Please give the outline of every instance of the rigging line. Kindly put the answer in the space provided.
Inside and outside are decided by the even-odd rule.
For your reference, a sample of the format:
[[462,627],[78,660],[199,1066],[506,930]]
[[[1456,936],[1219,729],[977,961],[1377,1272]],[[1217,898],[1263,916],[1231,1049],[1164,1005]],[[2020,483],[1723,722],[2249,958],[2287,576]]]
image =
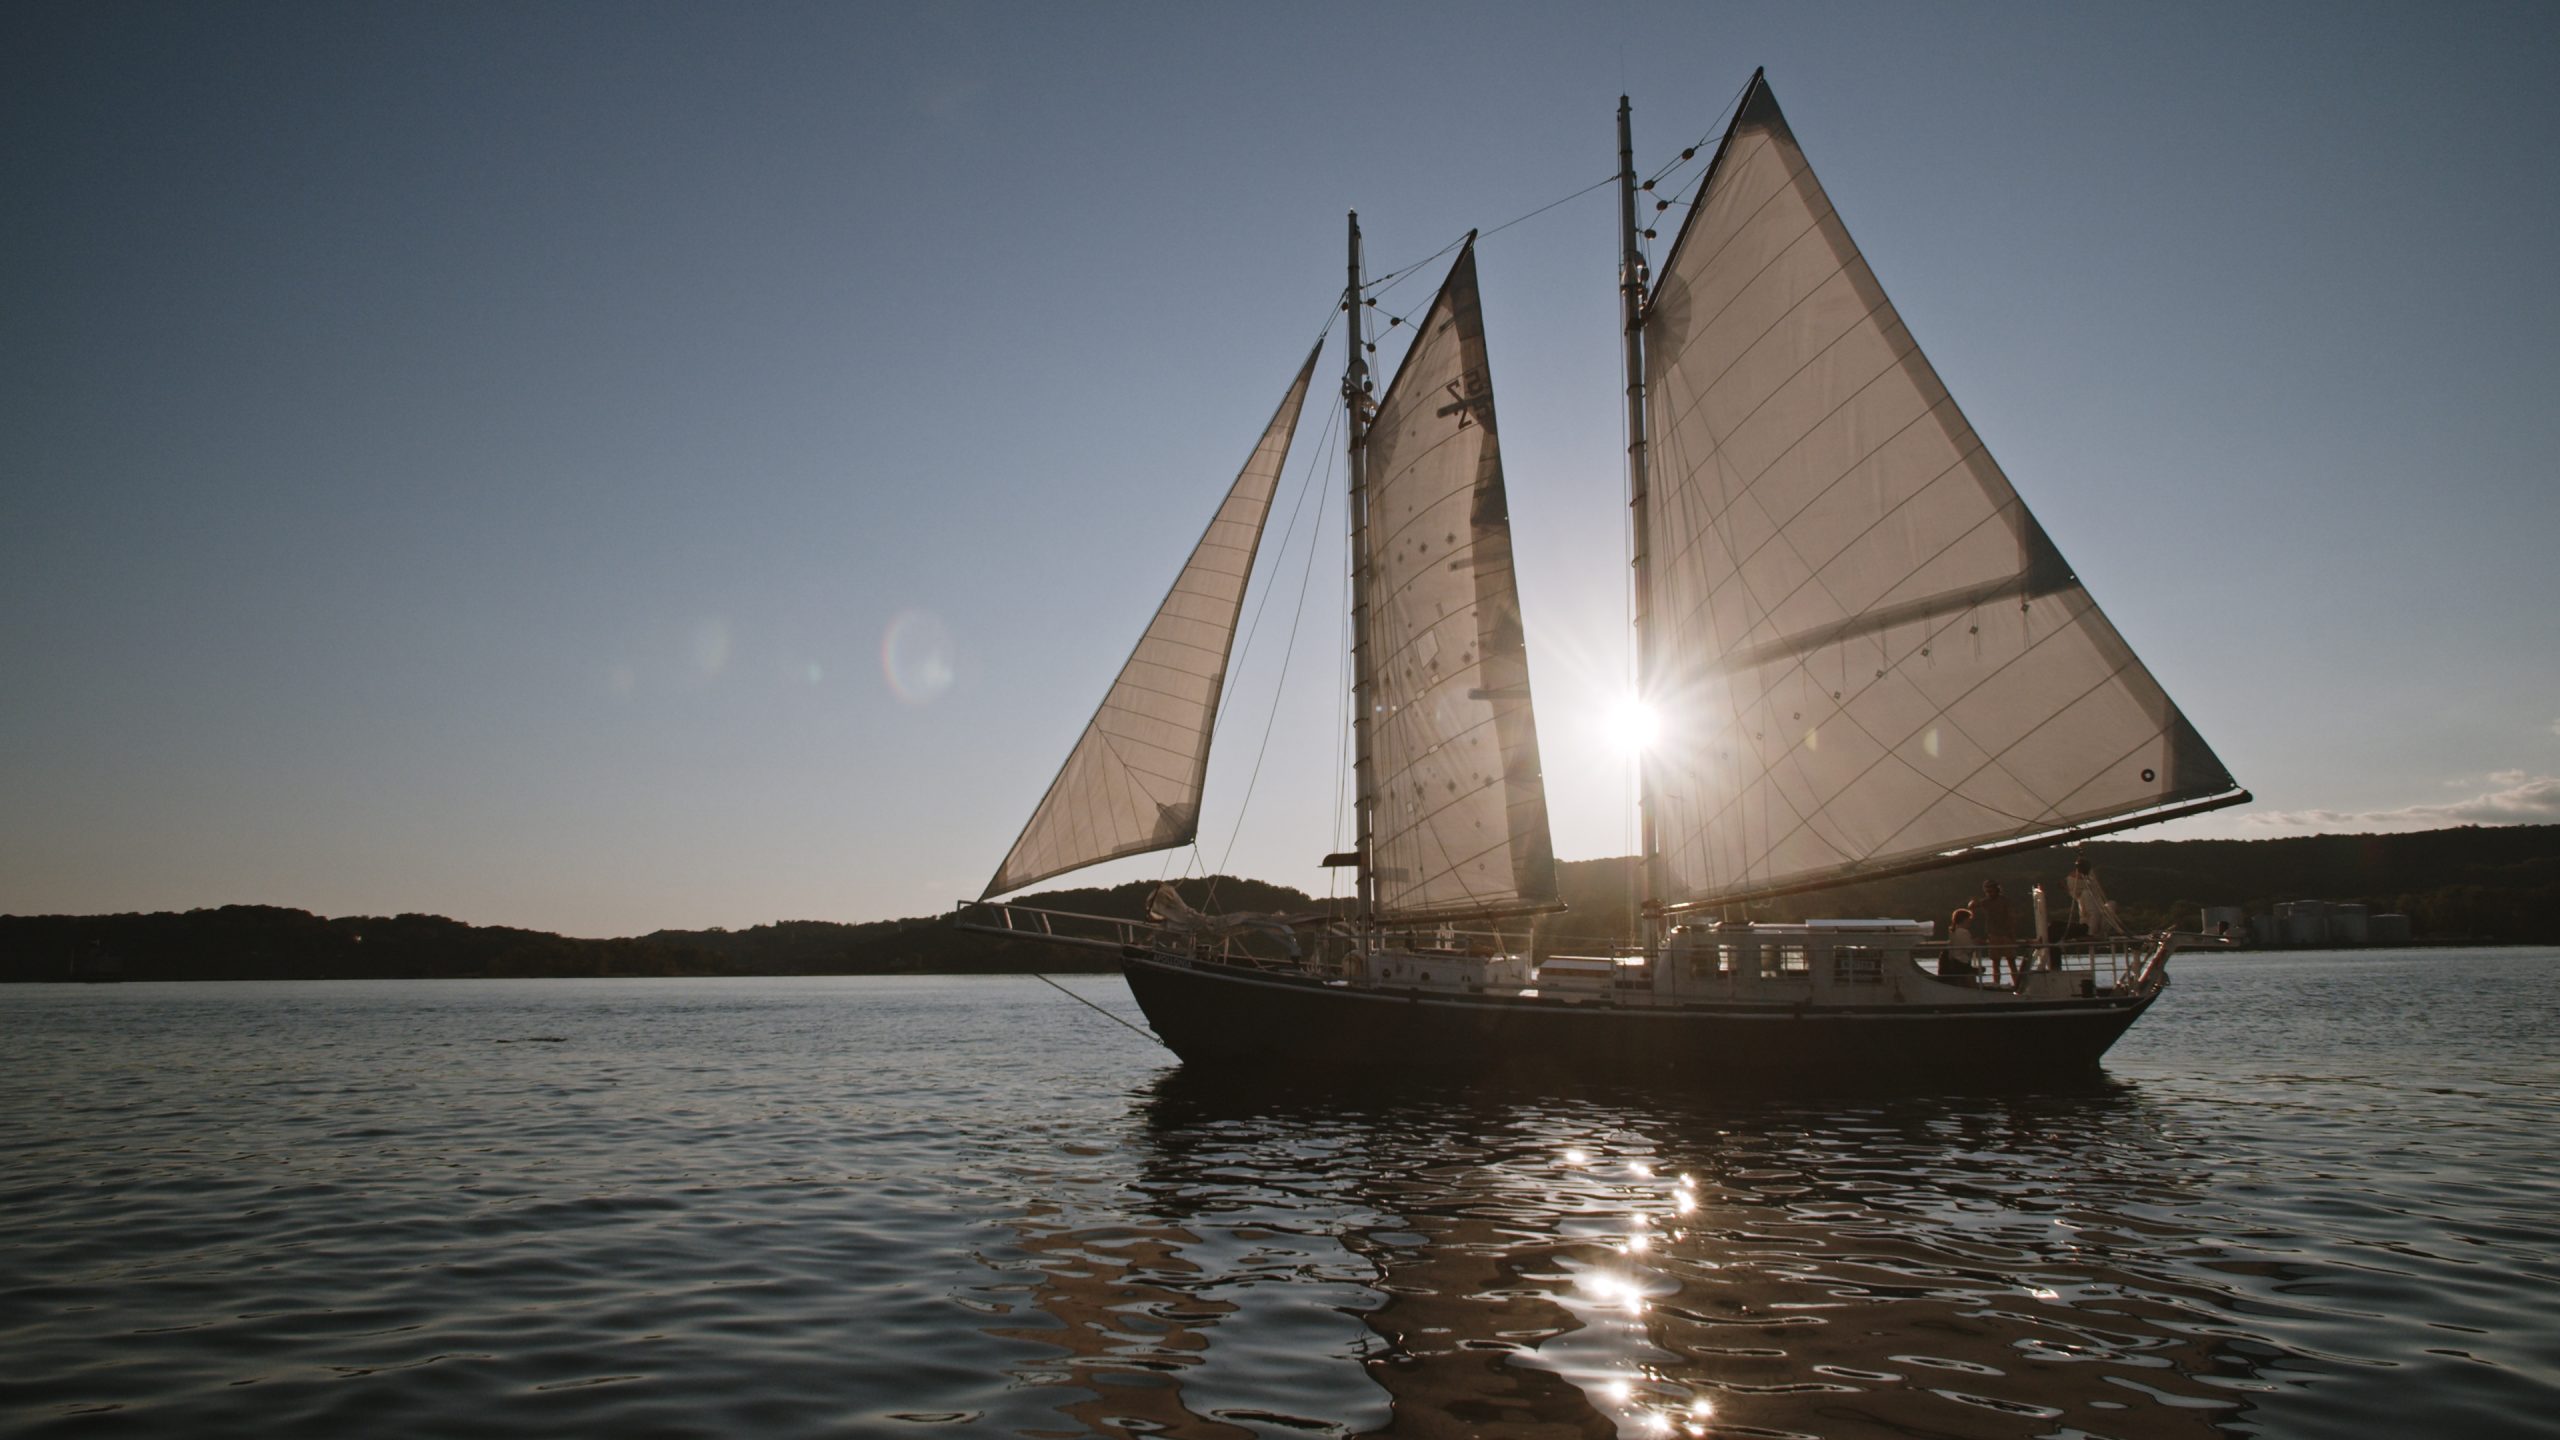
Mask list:
[[[1663,166],[1644,182],[1642,188],[1646,194],[1654,194],[1661,179],[1692,159],[1698,151],[1708,149],[1721,131],[1729,133],[1733,117],[1749,89],[1748,81],[1721,110],[1707,132],[1698,141],[1684,149],[1679,158]],[[1692,185],[1702,185],[1709,167],[1702,167],[1696,180],[1684,182],[1672,200],[1659,203],[1654,214],[1657,218],[1675,203],[1688,203],[1680,197],[1686,195]],[[1653,252],[1653,226],[1647,225],[1642,233],[1643,258],[1649,270],[1656,258]]]
[[1646,183],[1648,187],[1670,173],[1689,162],[1702,150],[1709,150],[1721,131],[1728,127],[1732,113],[1737,107],[1748,85],[1747,81],[1716,115],[1703,135],[1684,149],[1678,158],[1664,164],[1649,176]]
[[1328,337],[1344,310],[1338,299],[1329,306],[1327,318],[1315,337],[1314,345],[1320,347]]
[[[1463,235],[1421,259],[1396,270],[1387,272],[1371,279],[1364,288],[1371,297],[1380,296],[1465,243],[1467,237]],[[1613,170],[1610,174],[1558,199],[1546,203],[1494,226],[1473,232],[1479,241],[1527,221],[1612,183],[1619,177]]]
[[[1247,623],[1240,646],[1236,647],[1230,662],[1220,675],[1217,711],[1211,717],[1210,730],[1213,734],[1225,720],[1227,712],[1234,702],[1235,688],[1227,683],[1228,677],[1240,670],[1251,657],[1260,622],[1270,600],[1267,584],[1260,594],[1251,620]],[[1271,561],[1271,569],[1276,572],[1285,559],[1286,549],[1293,539],[1298,517],[1303,511],[1308,492],[1312,485],[1313,461],[1308,464],[1308,478],[1303,479],[1284,529],[1283,542]],[[1198,866],[1203,876],[1212,882],[1204,903],[1215,902],[1214,876],[1208,872],[1204,852],[1199,848],[1196,825],[1185,868],[1187,875],[1192,866]],[[1169,852],[1159,878],[1159,884],[1171,873],[1173,855]],[[1333,321],[1330,315],[1320,332],[1318,345],[1331,328]],[[1266,533],[1270,504],[1265,502],[1263,528]],[[1286,658],[1284,654],[1282,675],[1285,680]],[[1325,433],[1329,438],[1331,431],[1329,419]],[[1243,811],[1240,807],[1238,821],[1241,827]],[[1315,548],[1311,535],[1310,556]],[[1233,844],[1232,837],[1228,848],[1231,856]],[[1291,437],[1294,444],[1295,428],[1293,424]]]
[[1466,236],[1461,235],[1423,258],[1399,269],[1371,278],[1364,283],[1364,292],[1371,298],[1381,295],[1465,243]]
[[1478,238],[1483,239],[1577,199],[1617,180],[1617,173],[1613,171],[1601,179],[1570,194],[1500,224],[1481,231]]
[[[1314,483],[1315,462],[1310,458],[1284,529],[1282,544],[1273,557],[1270,570],[1276,573],[1285,562],[1286,551],[1294,541],[1296,527]],[[1253,644],[1270,598],[1270,579],[1267,573],[1253,616],[1247,627],[1236,668],[1241,669],[1243,662],[1251,657]],[[1217,722],[1223,723],[1228,709],[1234,702],[1234,688],[1222,686]],[[1319,439],[1319,453],[1326,448],[1333,433],[1333,422],[1329,409],[1327,423]],[[1310,556],[1315,548],[1315,537],[1311,530]],[[1320,524],[1323,502],[1319,499],[1318,519]]]
[[1040,981],[1080,1004],[1084,1005],[1129,1030],[1154,1043],[1163,1044],[1161,1038],[1090,1000],[1076,994],[1043,973],[1032,972],[1032,978]]
[[1699,175],[1685,182],[1666,197],[1655,191],[1659,202],[1656,213],[1660,214],[1670,208],[1694,204],[1706,177],[1702,170]]
[[1280,701],[1303,616],[1307,593],[1311,588],[1312,567],[1318,546],[1314,542],[1326,506],[1320,502],[1302,572],[1301,583],[1283,653],[1279,677],[1275,684],[1274,699],[1239,808],[1236,822],[1219,863],[1219,871],[1224,874],[1244,823],[1245,815],[1262,767],[1280,708]]
[[1747,80],[1716,114],[1705,133],[1696,141],[1686,147],[1679,158],[1665,164],[1651,175],[1648,180],[1657,180],[1691,159],[1699,150],[1707,150],[1723,130],[1729,127],[1731,115],[1738,107],[1749,87]]
[[1184,861],[1182,878],[1187,878],[1191,865],[1197,861],[1198,848],[1195,828],[1195,838],[1188,847],[1173,847],[1164,849],[1156,883],[1160,887],[1175,880],[1174,871],[1176,859],[1184,856],[1187,852],[1191,858]]
[[[1319,491],[1315,462],[1310,459],[1288,522],[1279,554],[1274,557],[1273,569],[1277,571],[1295,534],[1296,526],[1310,491],[1318,494],[1317,508],[1310,522],[1309,543],[1288,637],[1284,642],[1279,672],[1273,686],[1273,699],[1255,761],[1238,804],[1237,818],[1215,873],[1224,874],[1244,824],[1280,706],[1295,645],[1315,556],[1320,547],[1322,521],[1328,502],[1330,485]],[[1335,411],[1328,407],[1328,420],[1319,438],[1318,452],[1327,456],[1323,478],[1331,481],[1331,441],[1335,431]],[[1270,597],[1271,583],[1268,578],[1253,621],[1255,631]],[[1208,900],[1214,900],[1216,875],[1212,875]],[[1226,705],[1222,696],[1221,719]]]
[[[1311,459],[1284,530],[1283,542],[1272,563],[1272,569],[1277,570],[1285,558],[1286,549],[1293,542],[1296,525],[1312,485],[1314,465]],[[1258,599],[1253,616],[1248,623],[1234,668],[1239,669],[1251,656],[1260,621],[1268,605],[1270,592],[1267,582]],[[1233,688],[1225,685],[1222,677],[1218,712],[1213,718],[1213,726],[1223,722],[1233,696]],[[1332,432],[1330,419],[1324,434],[1328,440]],[[1311,536],[1310,551],[1314,548]]]

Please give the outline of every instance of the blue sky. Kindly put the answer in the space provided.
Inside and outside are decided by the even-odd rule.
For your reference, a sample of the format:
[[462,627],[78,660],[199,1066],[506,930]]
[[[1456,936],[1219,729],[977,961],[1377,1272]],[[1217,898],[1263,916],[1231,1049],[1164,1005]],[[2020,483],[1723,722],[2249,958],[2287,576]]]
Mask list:
[[[1616,96],[1633,94],[1645,170],[1704,136],[1760,64],[1854,235],[1968,416],[2114,620],[2260,802],[2156,833],[2253,835],[2559,817],[2560,288],[2549,271],[2560,220],[2560,11],[2546,6],[651,6],[16,5],[0,13],[0,294],[0,912],[94,912],[262,901],[336,914],[423,911],[586,934],[923,913],[979,888],[1039,795],[1322,325],[1341,281],[1342,212],[1359,208],[1379,272],[1568,196],[1612,171]],[[1612,200],[1603,189],[1487,237],[1480,260],[1559,853],[1626,851],[1626,765],[1597,731],[1625,671]],[[1301,605],[1314,514],[1341,476],[1311,409],[1264,556],[1281,581],[1236,674],[1198,862],[1320,888],[1334,825],[1341,542],[1327,530]],[[1436,271],[1387,298],[1418,310]]]

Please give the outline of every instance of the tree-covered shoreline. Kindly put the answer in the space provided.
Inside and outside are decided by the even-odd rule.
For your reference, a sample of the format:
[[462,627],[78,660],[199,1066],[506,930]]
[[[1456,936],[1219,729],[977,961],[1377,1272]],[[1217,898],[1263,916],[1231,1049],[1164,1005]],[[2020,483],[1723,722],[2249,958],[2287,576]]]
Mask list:
[[[631,938],[587,939],[424,915],[324,917],[277,905],[236,905],[178,913],[0,917],[0,983],[92,979],[169,980],[959,974],[1113,970],[1112,954],[962,932],[947,914],[859,923],[787,920],[741,930],[661,931]],[[2560,826],[2521,826],[2259,840],[2110,841],[1971,864],[1754,906],[1750,919],[1783,920],[1822,914],[1940,919],[1990,877],[2021,898],[2035,882],[2056,888],[2073,852],[2089,857],[2133,927],[2193,926],[2203,905],[2244,905],[2255,913],[2294,898],[2360,902],[2377,911],[2407,914],[2419,943],[2560,943]],[[1563,863],[1560,880],[1568,911],[1539,924],[1540,950],[1577,949],[1626,938],[1632,928],[1632,861],[1622,858]],[[1205,910],[1313,911],[1328,904],[1291,888],[1227,877],[1179,881],[1184,901]],[[1099,916],[1141,917],[1153,881],[1055,891],[1024,897],[1024,904]]]

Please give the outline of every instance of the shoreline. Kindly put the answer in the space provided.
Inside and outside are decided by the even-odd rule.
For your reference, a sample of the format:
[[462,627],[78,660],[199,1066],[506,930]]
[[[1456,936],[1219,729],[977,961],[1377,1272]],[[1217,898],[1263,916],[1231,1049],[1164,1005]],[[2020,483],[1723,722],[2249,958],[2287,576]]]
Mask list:
[[[1116,963],[1104,962],[1064,966],[983,967],[979,966],[903,970],[765,971],[700,970],[687,972],[510,974],[498,973],[402,974],[203,975],[185,976],[146,975],[103,981],[64,976],[4,976],[0,985],[96,988],[151,984],[306,983],[698,980],[968,979],[1014,978],[1047,975],[1117,975]],[[2560,951],[2549,943],[2474,939],[2436,939],[2381,946],[2347,947],[2241,947],[2181,952],[2175,960],[2335,957],[2339,959],[2380,958],[2417,952]]]

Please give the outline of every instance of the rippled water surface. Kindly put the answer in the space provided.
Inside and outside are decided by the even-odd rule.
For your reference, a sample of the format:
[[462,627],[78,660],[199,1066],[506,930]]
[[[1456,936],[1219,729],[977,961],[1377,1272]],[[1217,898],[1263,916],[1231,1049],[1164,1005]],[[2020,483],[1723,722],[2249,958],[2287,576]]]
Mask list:
[[[16,1435],[997,1435],[2470,1436],[2560,1434],[2560,1184],[2552,1177],[2560,951],[2182,958],[2171,994],[2111,1055],[2104,1085],[2070,1094],[1834,1096],[1205,1086],[1138,1037],[1028,978],[18,986],[0,990],[0,1433]],[[1135,1016],[1116,979],[1065,982],[1101,1005]]]

